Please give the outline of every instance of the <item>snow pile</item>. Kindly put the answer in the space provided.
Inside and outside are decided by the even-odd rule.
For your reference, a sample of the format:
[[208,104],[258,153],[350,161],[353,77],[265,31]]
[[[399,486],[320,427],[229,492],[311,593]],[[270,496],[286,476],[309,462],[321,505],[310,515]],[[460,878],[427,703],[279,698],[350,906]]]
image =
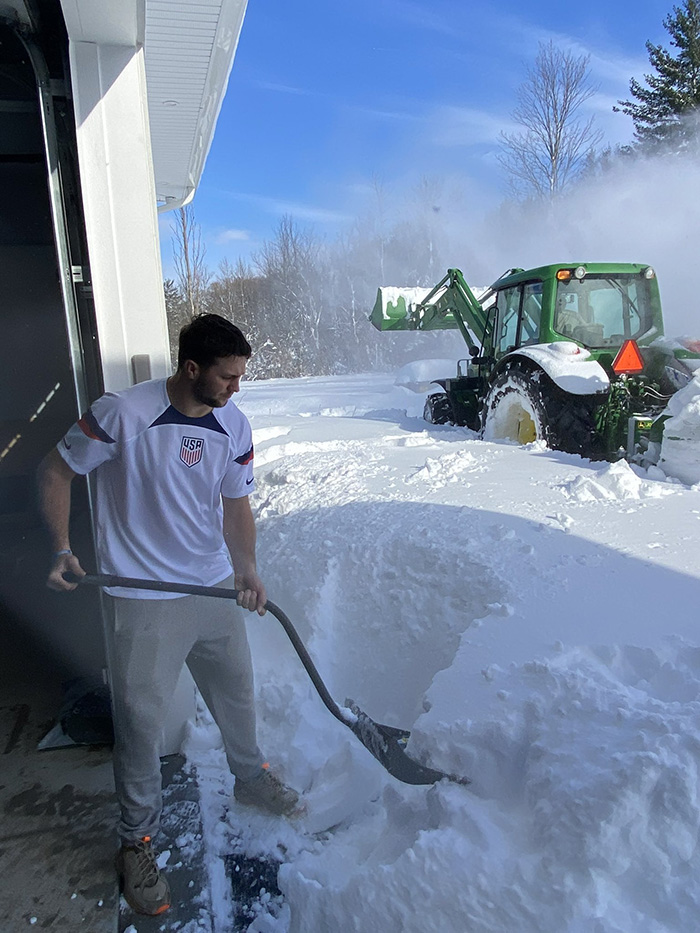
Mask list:
[[403,287],[386,286],[378,288],[378,297],[381,301],[382,316],[385,320],[404,316],[409,317],[414,313],[416,305],[424,301],[433,289],[424,287]]
[[671,417],[665,422],[659,466],[665,472],[691,485],[700,482],[700,379],[696,376],[689,384],[674,395],[668,403],[667,410]]
[[632,499],[657,498],[668,494],[672,494],[672,490],[659,483],[641,478],[626,461],[619,461],[603,467],[594,477],[588,474],[581,474],[563,485],[567,496],[578,502],[605,501],[615,501]]
[[407,483],[424,485],[429,484],[435,488],[451,483],[459,483],[464,490],[471,484],[465,478],[465,473],[470,473],[475,470],[481,471],[482,467],[471,452],[460,452],[446,455],[436,458],[428,457],[424,465],[412,476],[406,478]]
[[493,667],[483,671],[481,708],[485,718],[444,723],[446,693],[453,711],[459,681],[465,710],[472,691],[464,682],[465,657],[457,657],[452,669],[437,677],[428,695],[436,704],[417,724],[422,747],[436,754],[449,747],[450,763],[469,764],[479,802],[467,806],[472,820],[482,815],[480,839],[472,832],[460,841],[460,876],[457,883],[470,930],[674,930],[682,928],[687,903],[695,896],[687,887],[687,873],[695,874],[700,858],[696,845],[700,816],[698,793],[698,744],[700,721],[700,655],[696,647],[678,642],[656,650],[628,647],[578,648],[504,669]]
[[557,341],[553,343],[520,348],[520,354],[534,360],[563,391],[576,395],[584,395],[607,391],[609,380],[605,372],[597,362],[591,359],[590,351],[572,342],[566,341]]
[[[650,346],[655,347],[662,347],[672,351],[677,350],[687,350],[693,353],[700,354],[700,340],[696,337],[688,335],[670,336],[664,335],[655,339]],[[700,368],[700,360],[694,359],[683,360],[692,372]]]
[[[662,931],[682,929],[695,908],[692,879],[700,868],[698,782],[700,656],[697,649],[679,643],[660,653],[630,648],[575,651],[494,674],[488,683],[503,709],[502,715],[478,723],[443,707],[417,721],[427,748],[432,742],[450,748],[453,761],[469,762],[474,783],[472,791],[444,783],[428,789],[387,786],[376,809],[336,836],[330,852],[307,852],[280,871],[280,884],[293,907],[291,931],[332,929],[383,930],[420,933],[430,929],[500,933],[504,931]],[[438,699],[446,686],[438,676],[428,696]],[[462,709],[467,711],[470,686],[462,681]],[[459,660],[445,678],[459,681]],[[450,726],[438,717],[449,712]]]
[[416,392],[439,391],[439,387],[433,383],[438,379],[454,378],[457,374],[457,361],[449,359],[431,359],[427,360],[419,360],[408,363],[397,372],[395,379],[395,385],[404,387]]

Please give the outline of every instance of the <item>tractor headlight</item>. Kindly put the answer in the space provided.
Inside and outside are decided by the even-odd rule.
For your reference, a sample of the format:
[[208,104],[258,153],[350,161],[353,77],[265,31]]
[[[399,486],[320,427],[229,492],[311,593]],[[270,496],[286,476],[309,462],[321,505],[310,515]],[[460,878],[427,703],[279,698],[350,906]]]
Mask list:
[[644,271],[643,275],[647,279],[653,279],[655,276],[655,270],[651,267],[647,267]]
[[587,271],[584,266],[578,266],[574,271],[574,275],[576,279],[581,280],[585,277]]

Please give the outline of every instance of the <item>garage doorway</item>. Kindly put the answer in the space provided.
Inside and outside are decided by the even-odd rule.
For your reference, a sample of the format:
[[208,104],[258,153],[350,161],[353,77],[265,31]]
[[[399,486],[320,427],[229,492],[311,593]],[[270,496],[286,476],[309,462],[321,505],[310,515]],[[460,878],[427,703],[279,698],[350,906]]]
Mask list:
[[[99,676],[104,664],[100,594],[81,590],[71,595],[54,594],[44,586],[51,553],[36,507],[35,480],[37,465],[102,388],[82,217],[67,63],[67,39],[58,2],[41,3],[42,16],[33,32],[0,22],[0,704],[40,703],[49,717],[58,711],[66,682]],[[75,480],[71,543],[87,569],[94,566],[88,487],[84,480]]]

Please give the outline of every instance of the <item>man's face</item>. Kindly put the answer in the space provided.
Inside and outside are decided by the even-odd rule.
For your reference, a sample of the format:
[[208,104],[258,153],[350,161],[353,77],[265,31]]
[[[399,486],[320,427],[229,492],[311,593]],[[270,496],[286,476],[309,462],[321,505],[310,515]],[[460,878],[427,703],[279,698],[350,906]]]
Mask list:
[[212,408],[224,407],[234,393],[240,390],[240,381],[245,373],[247,361],[246,357],[232,356],[217,359],[210,367],[204,369],[200,368],[192,383],[192,393],[197,401]]

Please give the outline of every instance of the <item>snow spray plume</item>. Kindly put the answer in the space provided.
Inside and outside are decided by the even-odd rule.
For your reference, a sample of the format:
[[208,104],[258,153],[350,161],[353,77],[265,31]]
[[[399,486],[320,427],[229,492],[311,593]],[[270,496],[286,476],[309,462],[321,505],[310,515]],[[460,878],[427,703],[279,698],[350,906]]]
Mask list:
[[[650,264],[658,273],[664,310],[665,328],[667,335],[700,334],[694,279],[697,249],[700,238],[700,201],[695,194],[700,188],[700,163],[697,136],[693,152],[691,145],[683,152],[658,152],[646,155],[633,151],[614,153],[606,165],[581,180],[553,201],[507,202],[480,223],[445,215],[447,265],[461,267],[468,281],[480,286],[481,269],[488,268],[491,282],[510,267],[530,268],[553,262],[640,262]],[[691,118],[698,125],[698,116]]]

